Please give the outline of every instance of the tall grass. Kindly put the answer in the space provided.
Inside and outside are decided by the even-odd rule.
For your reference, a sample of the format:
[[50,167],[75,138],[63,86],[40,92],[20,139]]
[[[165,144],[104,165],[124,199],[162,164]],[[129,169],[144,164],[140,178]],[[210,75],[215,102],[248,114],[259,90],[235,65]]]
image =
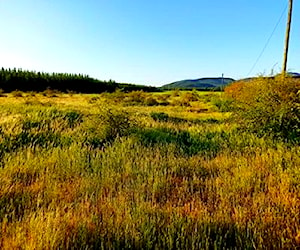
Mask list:
[[[235,249],[290,249],[299,247],[300,177],[300,149],[298,145],[267,137],[258,137],[250,131],[242,131],[232,120],[220,119],[212,103],[208,104],[205,116],[200,113],[190,111],[190,105],[184,106],[179,102],[176,106],[174,97],[170,96],[172,105],[157,107],[158,112],[154,113],[156,107],[141,105],[117,105],[112,101],[109,109],[105,109],[102,101],[113,97],[99,97],[96,101],[90,102],[91,97],[74,94],[70,97],[60,96],[53,98],[37,96],[38,104],[26,104],[26,100],[21,101],[11,97],[1,97],[1,131],[0,146],[1,152],[0,185],[0,246],[4,249],[90,249],[117,249],[121,248],[144,249]],[[206,105],[207,97],[199,95],[197,100],[190,100],[191,105]],[[46,106],[41,104],[51,100],[51,104]]]

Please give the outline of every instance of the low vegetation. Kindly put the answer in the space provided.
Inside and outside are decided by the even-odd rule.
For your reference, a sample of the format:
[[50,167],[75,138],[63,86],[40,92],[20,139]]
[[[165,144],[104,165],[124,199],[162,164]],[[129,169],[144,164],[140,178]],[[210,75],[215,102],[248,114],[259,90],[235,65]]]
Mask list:
[[267,135],[283,139],[287,141],[294,141],[299,142],[300,136],[300,83],[299,79],[295,79],[288,77],[277,76],[276,78],[259,78],[246,83],[241,82],[235,83],[228,87],[227,87],[225,91],[228,97],[235,101],[235,104],[237,120],[246,128],[261,136]]
[[[1,156],[0,181],[0,249],[118,249],[122,248],[145,249],[294,249],[300,246],[300,161],[299,132],[296,121],[299,117],[299,100],[294,96],[299,94],[299,84],[280,87],[279,80],[272,82],[245,83],[228,87],[225,93],[173,91],[158,93],[147,93],[140,91],[128,93],[119,90],[113,93],[94,94],[54,93],[2,93],[0,99],[0,152]],[[277,108],[282,114],[281,126],[271,123],[276,129],[270,130],[268,119],[261,119],[267,115],[277,114]],[[271,111],[261,109],[270,102],[275,102]],[[259,100],[252,100],[261,87],[266,91],[258,96]],[[278,105],[270,95],[277,90]],[[243,90],[247,83],[250,92]]]

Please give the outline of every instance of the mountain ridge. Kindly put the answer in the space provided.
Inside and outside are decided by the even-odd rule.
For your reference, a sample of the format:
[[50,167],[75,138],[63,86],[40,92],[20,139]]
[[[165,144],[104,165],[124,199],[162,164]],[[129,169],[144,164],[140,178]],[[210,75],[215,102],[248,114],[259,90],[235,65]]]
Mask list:
[[231,78],[225,77],[227,78],[219,77],[206,77],[202,78],[194,79],[189,79],[173,82],[169,84],[164,85],[160,88],[165,89],[210,89],[221,88],[235,81],[233,78]]

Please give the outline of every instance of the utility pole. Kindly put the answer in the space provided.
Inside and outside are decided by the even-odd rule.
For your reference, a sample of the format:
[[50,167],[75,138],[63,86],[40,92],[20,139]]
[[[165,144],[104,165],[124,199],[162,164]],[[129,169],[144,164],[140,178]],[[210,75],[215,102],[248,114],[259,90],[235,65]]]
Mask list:
[[283,63],[283,67],[282,74],[284,75],[286,74],[287,66],[287,61],[289,45],[290,33],[291,22],[292,16],[293,0],[289,0],[289,7],[288,16],[286,32],[285,43],[284,56]]

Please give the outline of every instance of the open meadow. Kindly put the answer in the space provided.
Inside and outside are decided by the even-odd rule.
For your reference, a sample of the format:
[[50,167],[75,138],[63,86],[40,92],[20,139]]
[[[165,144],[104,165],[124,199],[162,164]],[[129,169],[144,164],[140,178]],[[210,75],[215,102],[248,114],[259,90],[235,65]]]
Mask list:
[[91,94],[60,93],[49,90],[40,93],[15,91],[11,93],[2,93],[0,99],[0,249],[183,249],[295,249],[300,246],[300,143],[260,134],[246,129],[234,117],[234,110],[230,109],[231,101],[226,100],[222,92],[173,91],[157,93],[147,93],[140,91]]

